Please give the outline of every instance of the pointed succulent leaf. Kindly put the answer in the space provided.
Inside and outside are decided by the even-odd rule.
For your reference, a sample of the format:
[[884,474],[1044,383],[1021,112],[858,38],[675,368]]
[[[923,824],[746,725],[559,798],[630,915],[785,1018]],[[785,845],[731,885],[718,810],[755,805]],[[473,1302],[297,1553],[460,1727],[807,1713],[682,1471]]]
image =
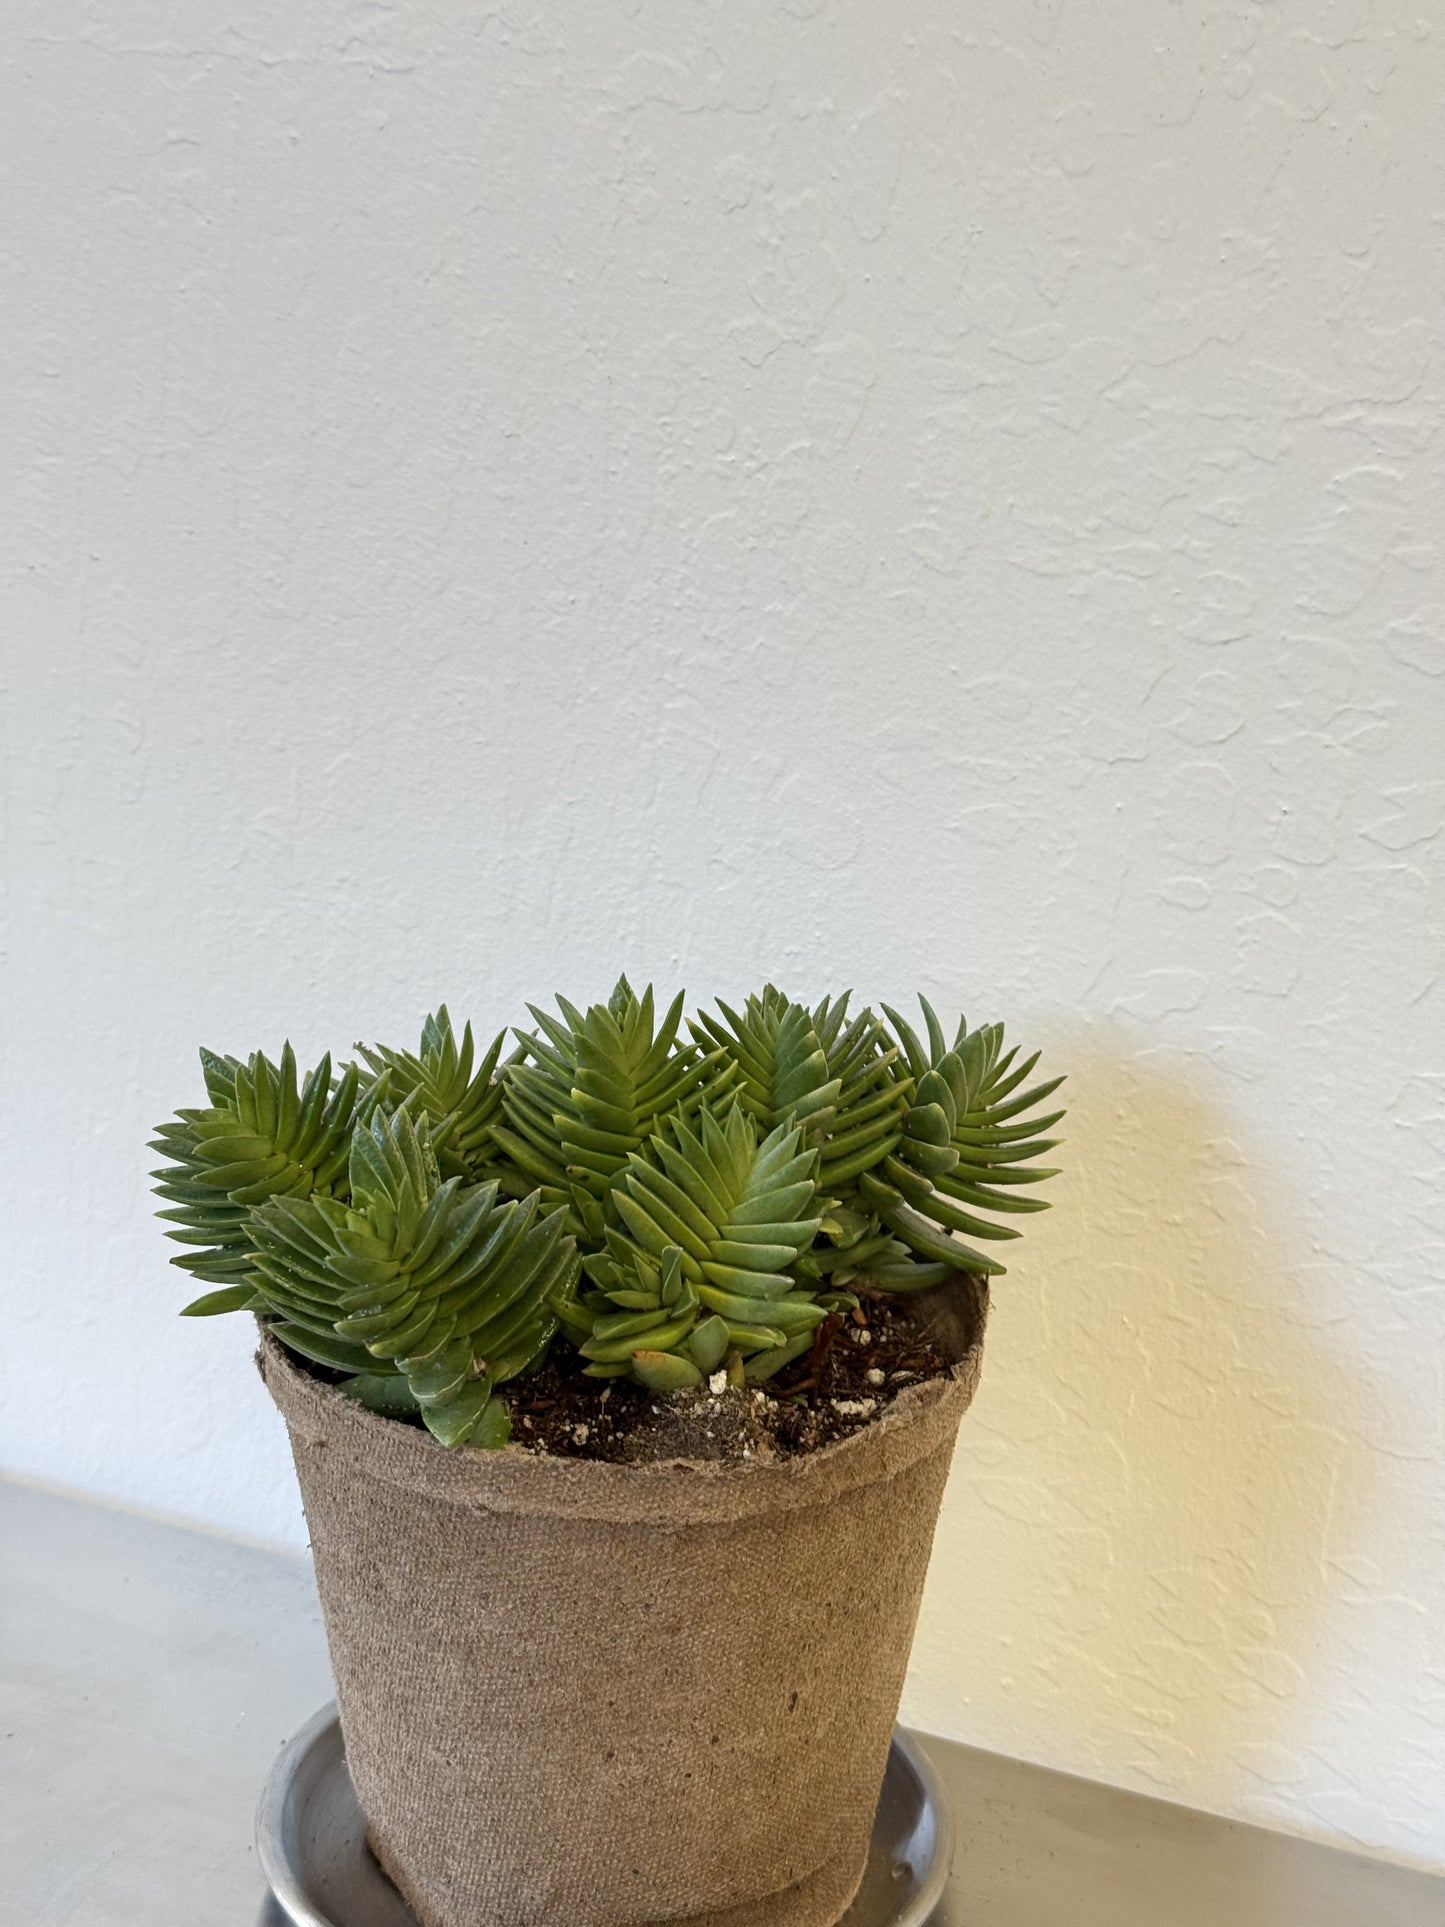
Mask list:
[[444,1004],[425,1020],[416,1052],[371,1046],[335,1077],[328,1058],[303,1079],[288,1043],[277,1061],[201,1053],[208,1104],[179,1112],[156,1130],[157,1186],[177,1265],[214,1287],[185,1307],[190,1317],[257,1309],[290,1349],[345,1376],[347,1393],[375,1412],[419,1420],[446,1444],[498,1445],[510,1428],[502,1385],[537,1365],[561,1328],[598,1378],[628,1375],[657,1392],[694,1386],[723,1369],[730,1384],[763,1381],[805,1353],[828,1310],[852,1306],[850,1283],[901,1292],[927,1290],[957,1271],[1000,1272],[971,1242],[1017,1238],[1016,1219],[1046,1206],[1036,1195],[1063,1111],[1041,1111],[1061,1079],[1032,1082],[1039,1057],[1005,1047],[1002,1025],[958,1026],[952,1040],[925,998],[918,1025],[883,1005],[890,1027],[844,992],[808,1010],[773,987],[695,1020],[683,1042],[681,996],[659,1015],[650,986],[639,996],[622,976],[606,1000],[583,1009],[560,996],[505,1062],[502,1035],[479,1057],[469,1024],[458,1035]]
[[168,1236],[199,1249],[172,1260],[200,1279],[220,1285],[240,1285],[252,1269],[249,1209],[273,1196],[325,1194],[345,1188],[348,1143],[357,1115],[358,1072],[349,1065],[334,1087],[328,1056],[298,1085],[296,1059],[288,1041],[275,1066],[259,1051],[244,1064],[203,1050],[201,1056],[211,1106],[180,1111],[158,1129],[152,1146],[171,1162],[154,1172],[156,1193],[174,1207],[163,1214],[178,1226]]
[[695,1110],[730,1072],[719,1053],[708,1054],[678,1038],[684,1000],[680,993],[658,1023],[651,985],[638,998],[623,977],[607,1002],[581,1011],[559,995],[560,1020],[532,1005],[532,1016],[546,1041],[523,1035],[521,1058],[505,1067],[502,1083],[506,1123],[496,1135],[503,1151],[545,1187],[548,1200],[570,1203],[574,1228],[594,1241],[611,1214],[610,1199],[632,1156],[644,1147],[663,1119]]
[[399,1373],[428,1426],[445,1443],[476,1442],[482,1409],[497,1386],[545,1349],[558,1323],[553,1301],[570,1289],[578,1260],[560,1212],[543,1213],[538,1198],[500,1200],[496,1183],[467,1186],[460,1177],[441,1179],[425,1114],[414,1120],[405,1107],[393,1113],[378,1110],[352,1143],[350,1208],[319,1200],[273,1199],[253,1213],[258,1292],[276,1316],[307,1333],[313,1357],[334,1343],[348,1364],[360,1350],[362,1375]]
[[[822,1317],[807,1292],[793,1289],[788,1271],[816,1236],[819,1220],[802,1215],[813,1199],[812,1153],[801,1147],[799,1126],[783,1124],[762,1136],[739,1101],[722,1121],[705,1109],[694,1119],[676,1118],[651,1146],[652,1160],[636,1152],[615,1197],[621,1227],[610,1232],[606,1259],[588,1262],[604,1289],[583,1307],[592,1326],[580,1349],[598,1376],[621,1365],[655,1389],[662,1389],[657,1367],[644,1377],[629,1362],[639,1354],[677,1353],[693,1371],[716,1369],[731,1348],[754,1350],[784,1342],[790,1330],[813,1327]],[[675,1374],[678,1385],[694,1382],[684,1372]]]
[[739,1102],[764,1134],[783,1123],[800,1123],[808,1143],[817,1142],[838,1098],[842,1080],[832,1074],[809,1012],[770,984],[759,994],[749,996],[741,1014],[719,999],[720,1018],[705,1012],[689,1026],[702,1050],[718,1052],[737,1069],[733,1089]]
[[786,1340],[781,1344],[753,1354],[744,1361],[744,1380],[750,1384],[763,1383],[775,1376],[783,1367],[808,1351],[813,1343],[811,1335],[806,1334]]
[[337,1389],[380,1416],[398,1417],[418,1414],[420,1408],[405,1379],[395,1374],[362,1373],[343,1381]]
[[710,1374],[722,1364],[730,1347],[729,1325],[719,1316],[715,1315],[699,1322],[689,1335],[687,1342],[692,1361],[703,1375]]
[[830,1008],[822,1005],[814,1014],[815,1029],[823,1040],[830,1074],[838,1080],[839,1092],[821,1149],[819,1180],[822,1194],[847,1203],[862,1172],[872,1168],[901,1141],[903,1119],[912,1097],[913,1084],[901,1062],[899,1051],[870,1009],[845,1022],[847,997]]
[[703,1374],[697,1365],[682,1355],[664,1351],[640,1350],[632,1354],[630,1361],[631,1375],[654,1392],[667,1393],[697,1387],[702,1384]]
[[388,1078],[387,1097],[417,1115],[424,1113],[430,1121],[433,1145],[444,1173],[477,1181],[487,1177],[500,1149],[492,1128],[502,1117],[502,1084],[496,1073],[507,1033],[500,1032],[477,1064],[471,1023],[467,1023],[458,1041],[445,1003],[424,1020],[419,1049],[415,1053],[383,1046],[356,1046],[377,1080]]
[[[1003,1025],[991,1024],[969,1031],[961,1018],[953,1046],[944,1050],[944,1031],[930,1005],[920,997],[928,1039],[926,1047],[907,1021],[889,1007],[888,1012],[916,1085],[901,1137],[893,1151],[860,1180],[860,1192],[882,1228],[892,1232],[924,1267],[951,1263],[962,1269],[1002,1270],[954,1235],[997,1240],[1020,1234],[996,1218],[1046,1207],[1046,1200],[1018,1197],[1017,1189],[1056,1174],[1053,1168],[1031,1162],[1058,1143],[1041,1135],[1064,1115],[1061,1110],[1024,1119],[1060,1085],[1057,1077],[1023,1090],[1039,1054],[1016,1063],[1017,1050],[1003,1050]],[[884,1259],[872,1275],[889,1289],[913,1288],[897,1280],[896,1267]]]
[[250,1284],[226,1287],[204,1295],[184,1307],[180,1315],[194,1317],[211,1316],[238,1310],[263,1308],[263,1304]]

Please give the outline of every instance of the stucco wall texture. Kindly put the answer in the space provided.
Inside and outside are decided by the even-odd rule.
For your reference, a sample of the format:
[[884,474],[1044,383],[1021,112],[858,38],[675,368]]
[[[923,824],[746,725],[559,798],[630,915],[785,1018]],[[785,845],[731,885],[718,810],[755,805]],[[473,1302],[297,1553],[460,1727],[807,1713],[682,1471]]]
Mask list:
[[4,1464],[23,1472],[295,1544],[304,1536],[288,1460],[238,1320],[186,1325],[144,1187],[146,1126],[198,1091],[194,1046],[320,1049],[413,1030],[439,997],[493,1029],[539,993],[602,994],[619,968],[703,995],[779,980],[1001,1016],[1071,1074],[1066,1173],[998,1290],[983,1388],[956,1457],[905,1709],[926,1728],[1221,1811],[1445,1865],[1441,844],[1445,21],[1394,0],[1086,7],[923,3],[406,7],[24,0],[8,9],[3,88],[4,1105]]

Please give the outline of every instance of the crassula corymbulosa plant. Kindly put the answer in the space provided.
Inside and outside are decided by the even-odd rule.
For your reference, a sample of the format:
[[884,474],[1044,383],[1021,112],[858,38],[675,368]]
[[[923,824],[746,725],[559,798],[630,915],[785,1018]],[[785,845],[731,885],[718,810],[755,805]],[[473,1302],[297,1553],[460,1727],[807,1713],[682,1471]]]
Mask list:
[[889,1006],[850,1015],[848,994],[807,1009],[774,988],[684,1024],[681,994],[659,1020],[650,986],[639,998],[623,977],[606,1003],[581,1010],[559,997],[557,1015],[530,1006],[535,1025],[504,1058],[505,1031],[478,1061],[469,1023],[458,1041],[445,1005],[426,1021],[417,1052],[358,1045],[358,1060],[335,1072],[329,1056],[302,1079],[289,1043],[276,1062],[201,1054],[208,1102],[161,1125],[154,1145],[170,1162],[155,1174],[171,1236],[191,1248],[173,1261],[215,1288],[184,1308],[189,1316],[251,1310],[289,1350],[342,1374],[341,1388],[376,1413],[418,1416],[443,1444],[501,1445],[510,1433],[504,1385],[540,1365],[557,1338],[576,1346],[591,1377],[629,1376],[658,1393],[694,1387],[720,1371],[734,1384],[762,1383],[808,1349],[827,1314],[856,1304],[851,1287],[917,1292],[960,1272],[999,1274],[1005,1267],[972,1244],[1016,1238],[1009,1217],[1045,1208],[1026,1188],[1055,1173],[1036,1161],[1058,1142],[1043,1135],[1064,1113],[1038,1111],[1062,1079],[1028,1085],[1038,1052],[1020,1061],[996,1023],[947,1035],[924,998],[922,1034]]

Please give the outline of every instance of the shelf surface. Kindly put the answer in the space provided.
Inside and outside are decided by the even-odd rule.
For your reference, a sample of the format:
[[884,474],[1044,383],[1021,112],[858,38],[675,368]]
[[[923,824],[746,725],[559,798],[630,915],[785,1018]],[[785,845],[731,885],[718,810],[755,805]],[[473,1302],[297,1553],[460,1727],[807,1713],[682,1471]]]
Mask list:
[[[308,1562],[0,1479],[0,1927],[255,1927],[264,1894],[250,1833],[258,1790],[279,1747],[333,1691]],[[959,1832],[952,1876],[933,1927],[1443,1927],[1445,1880],[921,1735],[944,1781]]]

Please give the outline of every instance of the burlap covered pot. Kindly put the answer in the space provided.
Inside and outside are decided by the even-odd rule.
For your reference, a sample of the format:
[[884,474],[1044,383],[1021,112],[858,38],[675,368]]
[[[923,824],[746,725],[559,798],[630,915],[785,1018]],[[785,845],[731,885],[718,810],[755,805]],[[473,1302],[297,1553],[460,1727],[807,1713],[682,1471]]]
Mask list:
[[982,1283],[962,1278],[909,1304],[954,1365],[950,1376],[905,1390],[873,1425],[815,1454],[765,1463],[616,1465],[541,1456],[521,1449],[447,1451],[419,1429],[372,1415],[305,1372],[267,1338],[260,1368],[288,1426],[311,1536],[348,1760],[374,1851],[425,1927],[632,1927],[665,1920],[695,1927],[830,1927],[849,1906],[862,1872],[956,1428],[977,1384],[987,1300]]

